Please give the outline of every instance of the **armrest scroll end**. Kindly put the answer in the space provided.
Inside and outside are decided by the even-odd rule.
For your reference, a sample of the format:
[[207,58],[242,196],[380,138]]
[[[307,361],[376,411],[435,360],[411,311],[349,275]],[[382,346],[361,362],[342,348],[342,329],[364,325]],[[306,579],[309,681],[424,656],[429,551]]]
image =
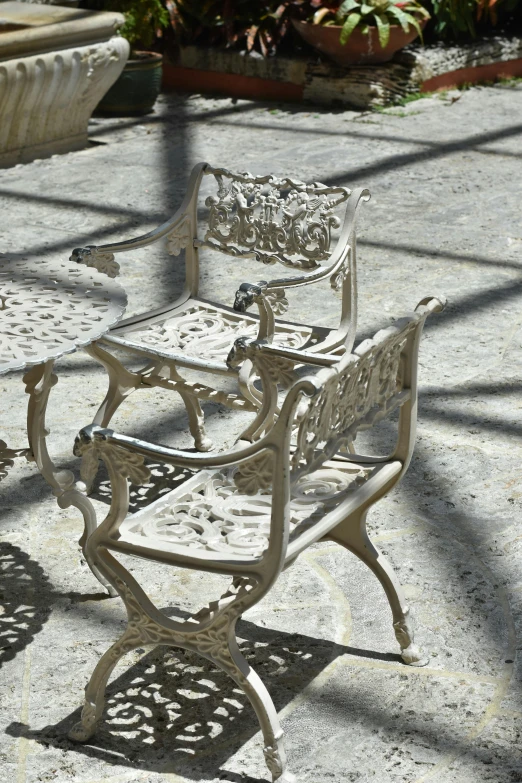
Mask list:
[[91,245],[85,247],[73,249],[69,261],[81,264],[94,268],[98,271],[105,274],[110,278],[114,278],[119,275],[120,267],[118,263],[114,260],[114,254],[100,250],[95,246]]

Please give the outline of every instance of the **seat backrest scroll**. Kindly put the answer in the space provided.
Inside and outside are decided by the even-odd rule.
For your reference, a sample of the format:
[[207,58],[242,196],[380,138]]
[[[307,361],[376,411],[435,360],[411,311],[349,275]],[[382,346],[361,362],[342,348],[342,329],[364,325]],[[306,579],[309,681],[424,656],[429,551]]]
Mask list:
[[273,175],[256,176],[249,173],[235,173],[223,168],[207,166],[204,174],[214,177],[216,191],[207,197],[205,203],[208,209],[207,230],[199,245],[210,247],[233,256],[251,256],[265,264],[279,263],[285,266],[305,270],[313,269],[328,261],[332,252],[332,231],[341,227],[341,220],[336,211],[346,205],[351,193],[349,189],[342,187],[331,187],[317,182],[309,184],[289,178],[278,178]]

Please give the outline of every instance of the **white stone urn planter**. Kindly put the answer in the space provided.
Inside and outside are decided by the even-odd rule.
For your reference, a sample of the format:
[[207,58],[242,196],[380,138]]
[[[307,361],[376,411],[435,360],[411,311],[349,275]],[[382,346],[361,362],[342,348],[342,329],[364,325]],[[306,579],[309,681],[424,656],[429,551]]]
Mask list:
[[9,1],[0,3],[0,166],[4,167],[55,154],[82,148],[86,145],[88,121],[96,105],[121,73],[129,54],[129,43],[115,33],[124,20],[122,14]]

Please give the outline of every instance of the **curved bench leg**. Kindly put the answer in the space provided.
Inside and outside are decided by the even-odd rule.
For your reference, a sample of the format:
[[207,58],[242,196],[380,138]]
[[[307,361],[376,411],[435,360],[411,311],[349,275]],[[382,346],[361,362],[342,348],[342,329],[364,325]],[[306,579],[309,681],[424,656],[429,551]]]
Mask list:
[[290,773],[287,768],[287,761],[283,738],[284,734],[279,722],[275,707],[268,691],[262,681],[242,655],[237,645],[234,629],[232,629],[226,650],[221,656],[228,661],[226,666],[216,661],[234,680],[247,696],[257,716],[263,736],[264,744],[263,751],[266,764],[272,776],[272,781],[280,783],[295,783],[295,776]]
[[89,537],[97,529],[97,519],[95,510],[91,502],[88,497],[76,488],[72,488],[62,493],[57,499],[58,504],[60,508],[64,509],[72,506],[78,509],[82,514],[84,522],[84,529],[81,537],[78,543],[82,548],[83,554],[87,563],[93,574],[103,587],[106,589],[109,596],[115,597],[118,593],[108,579],[95,564],[87,547],[86,543]]
[[[115,585],[126,606],[129,618],[127,629],[117,642],[102,656],[94,671],[86,688],[84,705],[80,721],[69,731],[69,739],[80,742],[88,741],[93,735],[103,712],[106,686],[110,675],[119,659],[127,652],[142,646],[163,644],[184,648],[198,653],[212,662],[230,676],[244,692],[253,706],[263,734],[265,761],[274,781],[281,783],[295,783],[295,777],[288,772],[283,740],[283,734],[273,702],[265,686],[242,655],[238,647],[235,635],[235,623],[246,607],[256,602],[255,593],[249,593],[240,587],[236,595],[229,591],[220,601],[214,602],[198,614],[202,621],[195,624],[191,622],[181,627],[177,622],[175,628],[167,616],[162,621],[160,612],[153,607],[146,595],[130,574],[126,574],[125,581],[110,568],[108,558],[104,557],[97,563]],[[117,570],[123,576],[124,568],[118,563]],[[226,606],[219,609],[223,600]]]
[[209,452],[213,447],[212,440],[207,436],[204,425],[204,415],[199,400],[194,396],[180,390],[178,390],[186,409],[188,418],[190,432],[194,440],[196,450],[200,452]]
[[[123,401],[134,391],[142,385],[142,375],[128,371],[119,360],[96,343],[93,343],[83,349],[104,367],[108,375],[109,383],[107,393],[96,414],[92,423],[104,427],[108,427],[112,418]],[[80,474],[86,487],[86,491],[90,494],[98,469],[98,462],[83,459]]]
[[136,631],[128,626],[122,636],[105,653],[97,664],[85,690],[85,700],[80,721],[73,726],[67,735],[71,740],[79,742],[87,742],[96,732],[97,725],[102,715],[105,702],[105,691],[109,677],[120,658],[126,653],[140,646],[144,642],[136,638]]
[[142,374],[128,371],[117,358],[102,348],[96,342],[84,348],[86,352],[99,362],[106,370],[109,380],[109,386],[105,397],[92,422],[103,427],[107,427],[118,408],[126,397],[142,385]]
[[406,664],[416,666],[423,666],[428,662],[414,642],[414,634],[413,623],[407,606],[402,588],[392,566],[382,553],[374,546],[368,536],[366,528],[366,510],[359,515],[351,517],[340,524],[329,533],[328,537],[353,553],[370,568],[379,580],[386,594],[392,612],[395,635],[401,648],[401,657]]

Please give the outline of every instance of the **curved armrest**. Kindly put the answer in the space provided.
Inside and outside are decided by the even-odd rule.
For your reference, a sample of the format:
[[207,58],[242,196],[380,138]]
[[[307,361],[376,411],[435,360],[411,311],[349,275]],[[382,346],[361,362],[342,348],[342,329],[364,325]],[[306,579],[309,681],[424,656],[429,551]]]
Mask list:
[[[211,452],[207,454],[196,454],[164,446],[119,434],[110,429],[93,424],[81,430],[76,438],[73,451],[76,456],[88,457],[89,453],[95,460],[99,457],[107,458],[117,472],[122,476],[130,478],[133,483],[141,484],[148,480],[150,473],[142,464],[145,458],[195,470],[208,468],[214,469],[239,465],[248,461],[250,464],[245,471],[245,476],[241,477],[241,466],[238,471],[239,479],[235,478],[238,487],[248,494],[256,494],[240,483],[251,481],[252,475],[256,475],[262,471],[256,464],[272,458],[269,453],[266,458],[261,452],[271,452],[279,450],[286,436],[280,430],[290,429],[295,410],[302,394],[313,394],[316,390],[312,379],[304,379],[294,385],[292,392],[288,394],[284,404],[285,412],[282,411],[277,423],[268,434],[253,443],[237,442],[233,448],[222,452]],[[253,460],[256,465],[249,478],[249,469]]]
[[[281,347],[277,347],[262,340],[241,337],[236,339],[226,359],[227,366],[232,370],[236,370],[245,360],[250,359],[259,372],[259,362],[264,363],[265,358],[269,363],[272,359],[286,359],[291,364],[308,364],[321,367],[330,367],[337,363],[344,353],[328,354],[319,354],[304,350]],[[274,363],[274,370],[271,375],[276,375],[275,370],[276,366],[284,370],[284,366],[280,363]]]
[[[121,242],[97,246],[93,245],[73,249],[69,260],[94,268],[110,277],[116,277],[119,273],[119,264],[114,261],[114,254],[132,250],[152,244],[182,225],[189,219],[185,211],[179,210],[174,216],[155,229],[139,237]],[[187,234],[187,242],[191,240]],[[186,242],[184,237],[181,242]],[[179,251],[173,253],[178,255]]]
[[254,283],[242,283],[236,293],[233,308],[236,312],[245,312],[254,302],[260,306],[261,298],[268,299],[274,313],[278,315],[284,313],[289,305],[285,295],[285,288],[300,287],[318,282],[328,278],[334,278],[343,266],[351,247],[346,246],[343,253],[339,254],[335,262],[326,267],[322,267],[310,274],[284,278],[280,278],[269,281],[258,281]]
[[[95,268],[111,277],[116,277],[119,272],[119,266],[114,260],[114,254],[132,250],[152,244],[164,236],[173,232],[173,237],[169,245],[169,252],[174,255],[178,255],[181,248],[187,247],[193,239],[192,232],[196,211],[196,203],[200,181],[208,164],[203,162],[196,165],[192,170],[187,187],[187,192],[180,207],[174,215],[155,229],[138,237],[120,242],[97,246],[93,245],[74,249],[70,257],[70,261],[82,263]],[[175,231],[180,228],[185,228],[185,231]]]
[[156,228],[145,234],[135,238],[116,243],[112,243],[96,246],[90,245],[85,248],[76,248],[72,251],[71,260],[76,260],[82,262],[81,256],[87,248],[91,254],[115,253],[124,252],[146,246],[157,241],[182,223],[187,217],[186,210],[179,209],[173,216]]
[[442,294],[438,294],[435,296],[428,296],[419,301],[415,309],[415,312],[424,312],[424,308],[429,313],[440,313],[446,308],[447,301],[446,297]]
[[[237,370],[246,360],[250,360],[259,369],[259,364],[274,359],[283,359],[292,364],[307,364],[322,367],[329,367],[335,365],[347,351],[340,350],[327,354],[320,354],[306,350],[275,346],[267,341],[256,338],[239,337],[235,340],[226,360],[227,366],[232,370]],[[422,316],[426,316],[432,313],[440,313],[446,307],[446,297],[441,293],[436,296],[429,296],[422,298],[415,308],[415,312]],[[274,368],[278,366],[275,362]],[[276,374],[274,369],[272,375]]]
[[[273,446],[272,441],[265,437],[254,444],[240,445],[224,452],[209,453],[204,455],[191,453],[180,449],[174,449],[116,433],[112,430],[95,425],[91,425],[81,430],[75,440],[74,451],[75,456],[82,456],[93,448],[101,456],[106,456],[112,460],[120,473],[129,477],[133,483],[144,483],[147,479],[143,463],[143,457],[194,470],[208,468],[218,468],[231,466],[248,459],[265,449]],[[132,458],[133,454],[142,458],[137,460]],[[126,451],[130,456],[125,456]]]

